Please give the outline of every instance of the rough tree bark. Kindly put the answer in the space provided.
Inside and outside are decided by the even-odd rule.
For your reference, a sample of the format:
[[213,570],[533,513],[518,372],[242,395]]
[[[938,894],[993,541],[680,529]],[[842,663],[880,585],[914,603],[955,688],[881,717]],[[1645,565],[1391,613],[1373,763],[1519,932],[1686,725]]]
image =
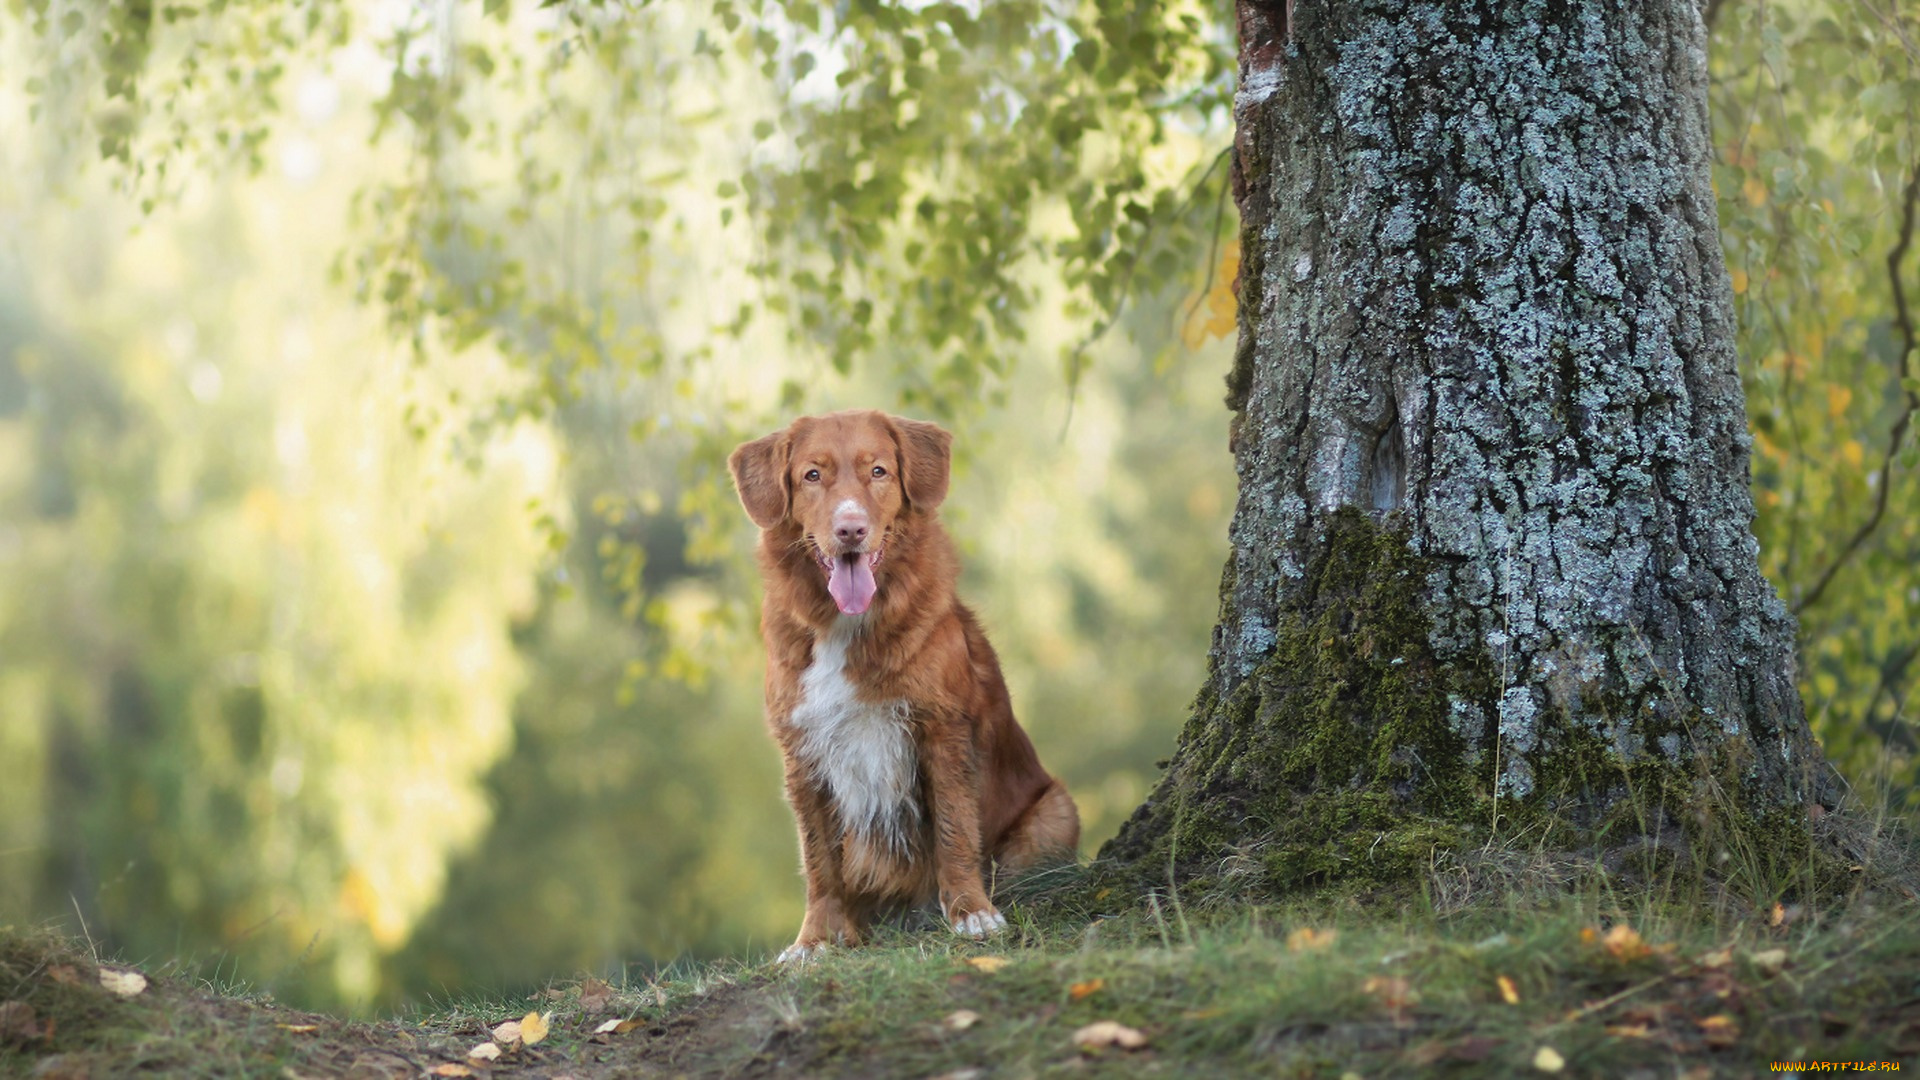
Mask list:
[[1508,3],[1401,0],[1239,0],[1241,42],[1234,189],[1243,220],[1238,354],[1228,384],[1240,492],[1207,681],[1162,782],[1102,855],[1164,879],[1239,865],[1278,887],[1343,875],[1387,876],[1425,864],[1435,845],[1465,843],[1501,823],[1553,823],[1571,842],[1628,824],[1687,837],[1712,821],[1804,833],[1806,806],[1825,776],[1795,686],[1794,624],[1757,567],[1744,409],[1709,167],[1705,35],[1696,0],[1536,0]]

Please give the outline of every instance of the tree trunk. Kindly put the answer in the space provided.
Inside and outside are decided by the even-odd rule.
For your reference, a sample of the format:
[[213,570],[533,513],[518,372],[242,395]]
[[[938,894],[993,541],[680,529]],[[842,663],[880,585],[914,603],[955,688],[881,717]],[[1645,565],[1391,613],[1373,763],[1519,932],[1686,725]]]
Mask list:
[[1526,3],[1240,0],[1241,57],[1234,186],[1243,221],[1239,345],[1228,388],[1240,489],[1208,678],[1164,778],[1102,856],[1165,879],[1242,866],[1273,887],[1341,876],[1389,877],[1425,865],[1434,848],[1549,821],[1572,841],[1631,825],[1698,841],[1700,828],[1762,824],[1804,841],[1805,806],[1824,776],[1795,685],[1793,622],[1758,569],[1748,472],[1749,444],[1710,174],[1704,29],[1694,0],[1536,0]]

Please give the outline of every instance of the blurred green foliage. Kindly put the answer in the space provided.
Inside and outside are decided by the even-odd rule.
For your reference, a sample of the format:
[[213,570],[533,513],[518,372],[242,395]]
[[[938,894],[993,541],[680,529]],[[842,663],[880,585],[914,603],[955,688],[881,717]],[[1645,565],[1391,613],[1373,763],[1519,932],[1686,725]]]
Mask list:
[[[358,994],[372,990],[379,956],[397,946],[441,894],[447,856],[477,839],[487,815],[476,781],[509,750],[512,703],[526,675],[510,629],[533,606],[541,541],[526,505],[549,497],[559,477],[554,437],[529,426],[491,445],[479,469],[459,464],[445,439],[411,437],[400,415],[421,374],[385,361],[376,322],[341,305],[315,310],[308,297],[325,286],[315,268],[275,262],[253,234],[286,208],[262,199],[246,212],[215,196],[166,227],[128,235],[135,220],[94,200],[91,213],[57,213],[18,223],[22,242],[0,266],[0,381],[9,387],[0,415],[0,734],[9,767],[0,796],[0,893],[10,913],[73,906],[109,939],[161,948],[157,930],[191,944],[245,939],[266,925],[296,953],[317,935],[328,938],[325,980]],[[292,231],[320,243],[324,228]]]
[[1817,737],[1869,803],[1884,794],[1906,807],[1920,806],[1916,772],[1920,742],[1909,703],[1920,667],[1920,442],[1910,425],[1920,394],[1914,323],[1920,301],[1920,249],[1912,243],[1920,186],[1920,14],[1896,4],[1728,2],[1720,5],[1714,37],[1712,105],[1718,154],[1714,176],[1745,364],[1762,566],[1800,620],[1803,692]]
[[[1024,719],[1083,807],[1091,850],[1141,799],[1201,677],[1234,488],[1219,394],[1235,260],[1225,190],[1233,47],[1227,10],[1187,3],[620,3],[356,5],[234,0],[206,5],[7,0],[0,32],[0,492],[0,919],[73,919],[133,955],[195,953],[300,1001],[350,1005],[780,944],[798,916],[800,889],[774,752],[761,730],[751,535],[723,474],[726,450],[801,411],[870,404],[943,420],[962,437],[950,521]],[[1914,396],[1888,265],[1916,162],[1916,17],[1874,5],[1728,0],[1714,6],[1716,176],[1749,376],[1763,560],[1803,619],[1806,696],[1821,739],[1870,797],[1914,798],[1916,531],[1911,435],[1883,462]],[[1920,252],[1897,266],[1912,294]]]

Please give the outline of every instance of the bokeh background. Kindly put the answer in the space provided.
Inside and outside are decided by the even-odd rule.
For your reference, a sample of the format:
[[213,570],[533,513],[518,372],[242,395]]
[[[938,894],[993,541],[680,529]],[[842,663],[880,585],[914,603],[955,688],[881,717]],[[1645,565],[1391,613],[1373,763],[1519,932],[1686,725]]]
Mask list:
[[[16,2],[0,7],[0,925],[53,923],[128,956],[345,1010],[778,948],[796,925],[802,898],[776,753],[762,730],[752,533],[723,476],[726,450],[805,411],[869,405],[942,421],[959,434],[956,486],[944,514],[967,559],[963,587],[998,645],[1021,717],[1080,803],[1091,853],[1146,793],[1201,681],[1234,488],[1221,383],[1232,344],[1233,212],[1222,191],[1232,88],[1228,10],[1143,4],[1130,21],[1096,5],[813,6],[383,3],[259,3],[135,22],[137,7]],[[1920,383],[1894,285],[1920,293],[1920,258],[1898,246],[1911,221],[1920,93],[1916,18],[1884,4],[1727,0],[1712,6],[1716,176],[1749,385],[1763,566],[1802,619],[1805,695],[1817,732],[1868,808],[1900,815],[1913,806],[1920,546],[1910,415]]]

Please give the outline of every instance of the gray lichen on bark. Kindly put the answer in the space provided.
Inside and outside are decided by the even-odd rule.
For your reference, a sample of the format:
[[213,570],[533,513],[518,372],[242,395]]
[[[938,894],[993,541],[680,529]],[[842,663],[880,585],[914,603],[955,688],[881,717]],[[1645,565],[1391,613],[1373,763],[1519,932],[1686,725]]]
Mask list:
[[[1527,797],[1573,741],[1588,734],[1624,763],[1655,755],[1677,763],[1734,749],[1748,795],[1775,807],[1804,802],[1817,759],[1795,685],[1793,622],[1757,568],[1744,409],[1710,173],[1704,29],[1690,0],[1541,0],[1503,4],[1327,1],[1295,7],[1286,48],[1243,49],[1234,181],[1243,224],[1240,340],[1229,391],[1240,492],[1203,710],[1247,695],[1307,595],[1336,510],[1356,506],[1400,529],[1425,575],[1420,591],[1434,661],[1491,672],[1482,691],[1450,690],[1450,728],[1502,797]],[[1196,798],[1195,725],[1239,721],[1196,715],[1159,793],[1129,825],[1117,850],[1136,850],[1181,784]],[[1358,731],[1382,718],[1353,717]]]

